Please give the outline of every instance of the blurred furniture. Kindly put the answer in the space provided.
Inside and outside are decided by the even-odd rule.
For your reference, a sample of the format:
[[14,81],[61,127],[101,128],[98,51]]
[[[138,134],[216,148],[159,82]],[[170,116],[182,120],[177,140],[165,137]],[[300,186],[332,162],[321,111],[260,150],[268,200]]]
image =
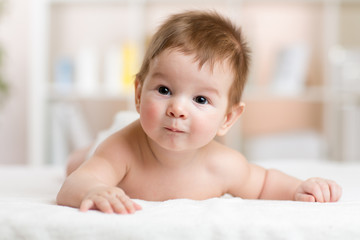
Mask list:
[[[245,145],[258,137],[300,131],[310,131],[317,134],[320,142],[318,153],[325,158],[340,159],[333,151],[338,142],[334,141],[334,123],[328,120],[333,111],[331,102],[340,100],[337,96],[329,98],[329,92],[332,88],[330,71],[332,66],[328,62],[328,50],[339,42],[340,24],[347,25],[341,16],[342,9],[354,9],[352,1],[308,1],[302,0],[290,1],[229,1],[213,0],[205,1],[120,0],[37,0],[32,4],[31,79],[29,86],[29,113],[28,122],[29,163],[35,165],[60,163],[69,151],[94,139],[97,132],[110,126],[113,117],[118,110],[134,109],[132,97],[130,71],[124,70],[136,65],[136,59],[130,59],[134,55],[141,58],[149,38],[165,17],[182,9],[214,9],[228,16],[242,27],[252,49],[252,67],[244,97],[248,107],[240,122],[228,136],[220,140],[245,153],[252,148]],[[69,116],[72,120],[65,118],[65,126],[75,121],[84,127],[61,128],[64,124],[58,116],[65,116],[70,112],[77,112]],[[79,142],[72,145],[74,133],[65,133],[78,128]],[[115,86],[117,81],[126,84],[121,89]],[[119,63],[117,57],[120,48],[123,61]],[[120,65],[124,67],[120,75],[118,69]]]
[[346,48],[338,46],[333,48],[330,52],[329,56],[332,64],[331,80],[328,94],[329,102],[329,110],[328,119],[333,127],[329,133],[330,140],[332,144],[331,153],[335,159],[342,161],[357,161],[360,157],[360,72],[360,48]]

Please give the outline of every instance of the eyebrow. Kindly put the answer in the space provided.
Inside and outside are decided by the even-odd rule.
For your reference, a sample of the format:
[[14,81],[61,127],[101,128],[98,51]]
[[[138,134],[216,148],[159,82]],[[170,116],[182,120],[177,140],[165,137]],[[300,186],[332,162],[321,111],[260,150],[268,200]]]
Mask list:
[[207,92],[212,92],[213,93],[219,97],[220,95],[217,89],[216,88],[208,87],[210,88],[205,88],[201,90]]
[[159,71],[155,72],[152,74],[152,77],[155,77],[166,78],[167,75],[162,72],[157,72]]

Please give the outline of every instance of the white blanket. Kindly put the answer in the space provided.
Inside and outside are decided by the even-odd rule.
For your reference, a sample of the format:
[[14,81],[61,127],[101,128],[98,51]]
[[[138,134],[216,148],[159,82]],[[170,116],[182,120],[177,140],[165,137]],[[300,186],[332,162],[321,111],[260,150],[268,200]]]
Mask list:
[[53,168],[0,167],[0,239],[155,239],[360,239],[360,165],[356,164],[345,165],[311,162],[296,163],[270,162],[262,164],[268,167],[276,167],[298,177],[320,176],[334,179],[343,186],[344,195],[339,203],[309,203],[286,201],[244,200],[239,198],[225,197],[198,201],[183,199],[172,200],[161,202],[137,201],[144,209],[132,215],[124,215],[106,214],[96,211],[81,213],[77,209],[55,205],[55,198],[63,179],[63,168]]

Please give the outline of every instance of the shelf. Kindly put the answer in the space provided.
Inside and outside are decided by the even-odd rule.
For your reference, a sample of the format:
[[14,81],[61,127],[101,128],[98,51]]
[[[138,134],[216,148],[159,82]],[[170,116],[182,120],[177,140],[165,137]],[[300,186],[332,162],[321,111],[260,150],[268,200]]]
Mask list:
[[266,101],[270,99],[273,100],[296,100],[310,102],[324,102],[325,100],[325,89],[322,87],[310,87],[305,90],[298,93],[287,93],[277,92],[273,91],[266,87],[255,87],[257,88],[253,88],[247,89],[245,88],[243,97],[244,101]]
[[88,94],[75,92],[61,93],[55,91],[51,91],[49,94],[48,100],[51,102],[58,102],[63,101],[67,102],[88,101],[113,101],[132,102],[134,98],[133,94],[111,94],[102,92],[86,93]]

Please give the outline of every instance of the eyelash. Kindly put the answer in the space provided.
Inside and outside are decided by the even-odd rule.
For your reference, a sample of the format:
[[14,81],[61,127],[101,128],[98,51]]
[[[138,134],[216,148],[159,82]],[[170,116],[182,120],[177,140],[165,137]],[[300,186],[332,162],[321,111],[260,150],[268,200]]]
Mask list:
[[[197,96],[193,98],[193,101],[197,103],[202,105],[209,104],[209,101],[206,97],[202,96]],[[164,86],[159,86],[157,90],[159,94],[164,95],[170,95],[172,94],[169,88],[168,88]]]

